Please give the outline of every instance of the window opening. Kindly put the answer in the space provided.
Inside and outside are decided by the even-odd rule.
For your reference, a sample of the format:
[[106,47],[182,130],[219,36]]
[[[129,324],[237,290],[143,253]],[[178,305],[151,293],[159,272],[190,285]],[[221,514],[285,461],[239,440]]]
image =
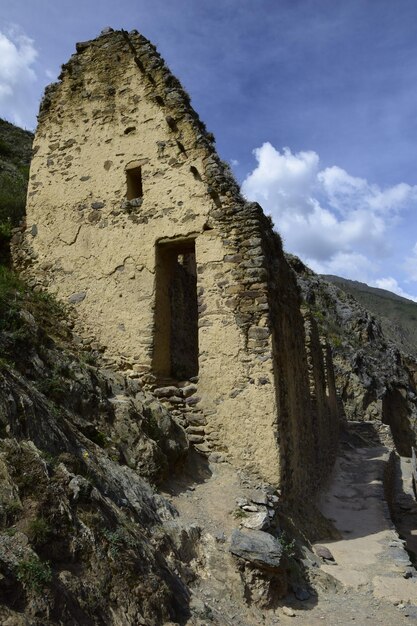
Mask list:
[[156,282],[155,327],[153,365],[153,370],[157,376],[173,378],[177,380],[188,379],[198,374],[198,316],[196,260],[194,239],[181,241],[156,244]]
[[131,200],[139,198],[142,198],[143,193],[142,184],[142,174],[141,167],[140,166],[136,167],[133,167],[126,169],[127,185],[127,200]]

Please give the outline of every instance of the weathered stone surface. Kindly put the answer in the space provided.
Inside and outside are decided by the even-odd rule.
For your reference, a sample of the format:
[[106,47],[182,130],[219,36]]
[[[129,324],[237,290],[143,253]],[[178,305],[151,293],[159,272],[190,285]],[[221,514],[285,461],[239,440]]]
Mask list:
[[75,304],[82,302],[86,297],[87,293],[84,291],[81,292],[75,293],[69,296],[68,298],[68,302]]
[[295,617],[296,615],[295,611],[290,607],[284,606],[282,608],[282,612],[285,613],[283,614],[289,617]]
[[181,388],[181,393],[184,398],[187,398],[197,392],[197,388],[198,389],[196,385],[188,385]]
[[[2,430],[0,445],[0,553],[1,587],[0,620],[2,624],[45,624],[57,621],[70,624],[165,624],[170,619],[183,624],[188,616],[189,591],[181,568],[187,567],[198,540],[198,529],[177,524],[178,512],[163,497],[156,494],[148,479],[154,484],[166,477],[183,459],[188,449],[185,434],[155,398],[138,390],[135,383],[122,375],[87,363],[78,346],[68,344],[69,328],[53,318],[46,302],[39,301],[30,309],[38,315],[24,313],[12,321],[24,330],[24,346],[2,326],[0,336],[2,355],[13,355],[13,364],[0,367],[0,419]],[[132,582],[140,579],[140,593]],[[20,306],[13,292],[13,307]]]
[[283,549],[281,543],[271,535],[265,532],[258,530],[251,530],[235,530],[232,535],[230,549],[231,553],[261,568],[265,568],[269,569],[280,568],[282,564]]
[[[97,39],[79,44],[77,52],[64,67],[58,83],[47,89],[40,111],[31,170],[26,223],[40,225],[36,238],[28,227],[22,243],[15,248],[15,260],[31,279],[53,291],[59,298],[77,305],[76,329],[79,336],[106,347],[106,355],[126,369],[138,364],[144,374],[141,382],[160,385],[157,393],[168,405],[170,398],[181,398],[188,408],[198,406],[210,419],[212,451],[217,448],[235,467],[256,471],[262,480],[297,494],[316,489],[332,462],[331,450],[337,439],[337,407],[330,362],[318,340],[310,341],[310,363],[306,364],[305,328],[296,281],[283,255],[281,240],[258,204],[245,201],[234,178],[214,150],[212,138],[194,112],[179,82],[172,76],[154,47],[138,32],[107,31]],[[199,344],[187,349],[188,332],[168,332],[176,315],[192,308],[194,313],[180,319],[194,319]],[[189,380],[197,385],[162,391],[173,380]],[[189,291],[175,283],[181,272],[194,282]],[[178,367],[173,352],[193,368]],[[311,381],[317,384],[318,393],[311,394]],[[277,395],[276,383],[286,387]],[[53,167],[45,166],[53,153]],[[195,256],[194,270],[189,258]]]
[[207,420],[203,415],[196,413],[198,414],[187,413],[187,422],[191,425],[199,426],[203,426],[207,425]]
[[243,504],[241,508],[245,511],[250,512],[256,512],[258,511],[258,507],[252,504]]
[[189,441],[194,444],[200,444],[204,443],[204,437],[203,435],[195,434],[189,434],[188,437]]
[[153,394],[157,397],[165,397],[174,396],[178,393],[178,388],[173,386],[169,386],[165,387],[157,388],[153,390]]
[[253,503],[257,504],[266,505],[268,504],[268,499],[267,495],[264,491],[258,490],[253,490],[250,495],[250,499]]
[[334,561],[334,558],[332,554],[328,548],[324,546],[320,545],[316,545],[314,548],[316,555],[326,560]]
[[258,513],[251,514],[247,517],[242,519],[241,525],[246,528],[257,530],[267,530],[270,525],[270,518],[267,509],[257,512]]
[[191,426],[187,426],[186,431],[188,434],[203,435],[204,435],[205,432],[204,427],[200,426],[193,426],[189,425]]

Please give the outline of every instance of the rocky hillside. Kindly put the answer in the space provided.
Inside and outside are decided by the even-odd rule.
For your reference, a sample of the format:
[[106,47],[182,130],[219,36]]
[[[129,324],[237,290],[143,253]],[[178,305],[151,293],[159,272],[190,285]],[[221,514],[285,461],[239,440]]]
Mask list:
[[405,456],[411,456],[411,446],[416,445],[417,427],[417,363],[416,359],[400,351],[396,345],[386,336],[379,320],[359,303],[356,299],[330,282],[324,280],[306,267],[298,258],[288,254],[287,258],[294,271],[305,302],[320,325],[321,331],[328,339],[332,346],[337,385],[345,418],[351,421],[372,421],[375,429],[383,439],[389,437],[389,425],[398,453]]
[[[187,564],[170,535],[179,532],[175,510],[152,487],[184,461],[188,448],[185,433],[154,398],[140,391],[135,381],[96,367],[94,354],[78,351],[71,339],[70,323],[66,322],[58,305],[48,295],[31,293],[4,265],[0,273],[0,622],[18,624],[159,624],[171,620],[184,621],[188,613]],[[170,531],[164,529],[164,520],[170,520]],[[187,529],[181,529],[183,541],[187,540]]]
[[375,288],[363,283],[331,275],[322,275],[323,279],[334,284],[347,293],[351,295],[365,308],[379,318],[384,333],[400,350],[417,358],[417,303],[386,290]]

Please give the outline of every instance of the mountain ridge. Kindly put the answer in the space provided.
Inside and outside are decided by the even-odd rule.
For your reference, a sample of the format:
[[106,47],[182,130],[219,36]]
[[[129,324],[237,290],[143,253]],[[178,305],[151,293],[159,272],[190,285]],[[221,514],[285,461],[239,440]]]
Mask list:
[[417,357],[417,303],[387,290],[369,286],[365,283],[344,278],[333,275],[320,275],[323,280],[334,284],[353,297],[380,320],[384,333],[402,352]]

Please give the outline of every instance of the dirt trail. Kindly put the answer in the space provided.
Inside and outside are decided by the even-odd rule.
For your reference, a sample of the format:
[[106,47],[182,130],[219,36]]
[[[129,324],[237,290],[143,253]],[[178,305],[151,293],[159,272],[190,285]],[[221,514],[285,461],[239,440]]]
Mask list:
[[[341,536],[341,540],[321,543],[331,551],[336,563],[323,564],[322,569],[340,581],[354,605],[368,599],[368,609],[364,606],[365,615],[372,609],[378,624],[389,624],[393,607],[396,612],[392,617],[398,625],[404,617],[407,623],[417,620],[417,577],[404,546],[392,522],[384,493],[384,473],[390,452],[384,447],[345,448],[343,448],[338,458],[328,488],[322,496],[319,507],[324,515],[334,523]],[[346,624],[343,620],[334,623]],[[336,614],[340,616],[340,606]]]
[[403,575],[410,564],[402,543],[392,524],[384,497],[383,474],[389,450],[383,447],[361,448],[354,449],[345,447],[341,451],[327,489],[323,494],[320,506],[325,516],[332,519],[341,536],[340,540],[320,544],[328,546],[338,565],[322,564],[317,593],[304,602],[297,600],[292,593],[281,603],[294,610],[294,617],[285,615],[281,606],[273,610],[264,611],[254,606],[249,607],[242,593],[242,586],[236,565],[228,550],[232,531],[240,524],[233,515],[237,499],[252,487],[226,463],[215,463],[205,468],[195,467],[182,484],[174,483],[168,491],[171,500],[180,513],[180,518],[201,528],[200,553],[196,560],[200,575],[193,589],[191,604],[201,616],[201,620],[193,621],[189,625],[207,626],[214,624],[224,626],[271,626],[288,623],[308,625],[344,626],[348,624],[388,626],[417,623],[417,578],[405,579]]

